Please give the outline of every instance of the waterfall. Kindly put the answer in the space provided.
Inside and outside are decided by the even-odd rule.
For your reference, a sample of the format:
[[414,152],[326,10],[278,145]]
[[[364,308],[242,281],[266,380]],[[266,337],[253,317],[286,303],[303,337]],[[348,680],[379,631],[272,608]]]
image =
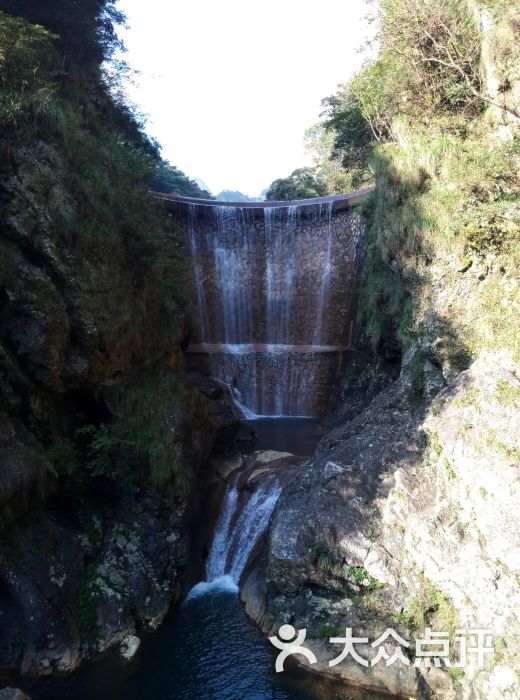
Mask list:
[[314,344],[319,345],[323,340],[322,336],[323,328],[323,322],[326,311],[326,307],[331,280],[332,266],[332,202],[329,202],[327,208],[327,232],[326,236],[327,242],[322,271],[322,275],[317,301],[316,322],[313,337]]
[[[294,236],[282,236],[281,208],[265,208],[264,213],[264,218],[266,249],[266,277],[267,281],[266,296],[266,340],[268,344],[291,343],[291,313],[294,307],[294,300],[296,269],[298,251],[294,249],[296,241]],[[296,229],[296,217],[287,212],[288,220],[292,224],[284,230],[294,233]]]
[[327,388],[331,383],[344,345],[357,251],[358,235],[349,212],[333,215],[333,200],[311,203],[252,207],[189,204],[188,229],[189,248],[193,261],[193,280],[198,319],[198,349],[207,354],[211,374],[229,385],[244,416],[313,416],[326,409]]
[[187,228],[189,248],[192,262],[195,292],[196,296],[197,311],[201,330],[201,336],[208,339],[210,331],[209,329],[208,308],[206,301],[201,261],[200,259],[197,235],[195,227],[196,215],[197,212],[195,203],[188,203],[188,224]]
[[237,344],[253,342],[253,321],[251,305],[251,296],[248,292],[249,277],[253,268],[254,242],[249,234],[248,226],[251,222],[251,210],[222,206],[214,209],[215,227],[210,234],[214,253],[216,281],[216,288],[220,295],[220,314],[222,337],[216,339],[220,342]]
[[214,589],[234,592],[238,591],[238,584],[252,551],[262,535],[267,529],[271,515],[281,492],[281,486],[276,476],[269,474],[253,492],[238,490],[239,473],[228,487],[215,531],[209,555],[206,564],[206,581],[196,584],[188,594],[187,601]]

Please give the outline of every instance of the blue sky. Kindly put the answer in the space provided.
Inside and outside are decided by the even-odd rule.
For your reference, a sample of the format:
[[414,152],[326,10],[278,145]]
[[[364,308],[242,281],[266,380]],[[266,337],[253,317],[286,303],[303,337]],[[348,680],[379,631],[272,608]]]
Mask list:
[[236,189],[255,197],[276,178],[287,176],[293,169],[311,163],[303,142],[303,131],[318,120],[321,109],[320,100],[330,94],[360,66],[364,58],[358,51],[370,32],[366,17],[368,9],[365,0],[322,0],[316,3],[305,0],[184,0],[120,0],[119,6],[128,16],[128,27],[121,32],[128,51],[125,58],[139,73],[129,87],[130,97],[148,117],[148,131],[162,143],[164,157],[192,177],[199,177],[216,193],[223,189]]

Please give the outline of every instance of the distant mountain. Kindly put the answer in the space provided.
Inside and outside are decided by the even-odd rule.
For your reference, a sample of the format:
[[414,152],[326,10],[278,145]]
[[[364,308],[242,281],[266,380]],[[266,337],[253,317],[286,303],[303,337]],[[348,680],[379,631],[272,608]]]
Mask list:
[[247,202],[258,201],[254,198],[248,196],[239,191],[223,190],[216,197],[217,200],[231,202]]
[[198,177],[192,177],[193,181],[202,189],[200,190],[206,191],[211,194],[211,190],[204,180]]

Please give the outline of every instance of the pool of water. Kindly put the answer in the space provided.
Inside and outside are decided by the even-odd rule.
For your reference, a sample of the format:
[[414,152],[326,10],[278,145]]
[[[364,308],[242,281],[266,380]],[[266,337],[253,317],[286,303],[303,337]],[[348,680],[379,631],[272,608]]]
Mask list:
[[357,690],[327,685],[302,670],[294,669],[276,675],[274,669],[274,651],[263,633],[246,618],[237,595],[229,592],[215,590],[186,602],[158,632],[145,641],[134,664],[126,665],[112,657],[91,666],[73,680],[62,684],[54,682],[30,693],[33,700],[335,700],[375,700],[381,696]]
[[[190,596],[157,632],[145,638],[135,660],[129,664],[124,662],[117,653],[87,667],[72,678],[62,682],[53,681],[28,690],[33,700],[359,700],[375,700],[382,696],[332,684],[297,668],[278,674],[273,670],[276,652],[265,635],[246,617],[236,591],[236,581],[229,586],[222,585],[219,581],[199,585],[196,596]],[[270,449],[293,452],[303,457],[311,457],[321,434],[316,420],[296,418],[261,418],[245,422],[245,428],[254,431],[256,437],[249,446],[249,450]]]
[[312,456],[323,433],[317,418],[293,417],[257,417],[257,418],[242,421],[244,431],[253,431],[256,437],[244,448],[243,452],[269,449],[290,452],[296,455],[307,458]]

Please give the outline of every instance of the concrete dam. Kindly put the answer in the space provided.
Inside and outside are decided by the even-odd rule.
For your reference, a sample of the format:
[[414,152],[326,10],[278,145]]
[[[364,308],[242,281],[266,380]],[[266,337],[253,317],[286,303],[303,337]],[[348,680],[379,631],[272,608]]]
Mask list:
[[366,195],[366,190],[349,194],[291,202],[258,202],[230,204],[223,202],[157,195],[164,200],[175,223],[184,233],[192,264],[192,296],[196,318],[188,359],[190,368],[208,373],[229,385],[245,416],[320,416],[327,412],[331,390],[353,338],[355,289],[364,221],[356,208]]

